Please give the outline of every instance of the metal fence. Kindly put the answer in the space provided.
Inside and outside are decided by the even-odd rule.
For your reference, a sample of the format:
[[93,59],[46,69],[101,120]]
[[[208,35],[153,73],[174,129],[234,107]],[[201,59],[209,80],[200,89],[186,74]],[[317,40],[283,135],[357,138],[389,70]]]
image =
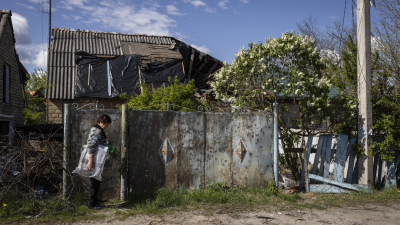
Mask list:
[[[111,117],[112,123],[106,131],[109,141],[116,146],[116,151],[108,155],[103,172],[103,182],[98,196],[102,199],[125,198],[125,194],[139,188],[155,188],[165,186],[174,189],[182,188],[191,189],[200,188],[211,182],[224,182],[231,186],[265,186],[269,181],[274,181],[273,170],[273,115],[262,113],[244,113],[240,110],[236,113],[215,113],[195,112],[127,110],[127,106],[123,105],[122,110],[83,110],[73,109],[66,112],[65,119],[69,111],[71,120],[66,120],[65,139],[68,162],[68,169],[73,169],[77,165],[81,151],[86,142],[90,129],[95,123],[98,116],[103,113]],[[76,178],[83,188],[88,186],[88,179]]]

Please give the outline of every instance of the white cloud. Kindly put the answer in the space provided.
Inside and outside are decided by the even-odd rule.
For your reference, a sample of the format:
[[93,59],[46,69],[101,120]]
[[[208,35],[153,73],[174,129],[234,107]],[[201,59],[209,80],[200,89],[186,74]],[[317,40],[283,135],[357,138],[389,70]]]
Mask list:
[[69,20],[70,18],[68,15],[62,14],[62,18],[66,20]]
[[203,9],[207,12],[211,13],[215,13],[216,11],[216,10],[211,8],[207,6],[207,4],[200,0],[184,0],[185,3],[190,3],[196,7],[200,6],[204,6],[205,8]]
[[204,1],[198,0],[185,0],[185,2],[189,2],[196,7],[201,6],[206,6],[206,3],[202,2]]
[[207,7],[206,6],[205,11],[211,13],[215,13],[216,11],[216,10],[209,7]]
[[23,45],[30,44],[32,40],[31,39],[29,32],[29,27],[27,19],[21,15],[17,13],[13,12],[11,17],[14,29],[14,32],[17,46],[18,45]]
[[200,46],[194,45],[196,44],[191,44],[192,47],[196,48],[196,49],[205,53],[209,54],[211,51],[208,47],[205,46],[207,45]]
[[36,8],[30,5],[25,4],[17,2],[16,4],[27,8],[30,9],[34,9]]
[[332,19],[336,19],[336,17],[335,16],[331,16],[328,18]]
[[47,43],[42,43],[44,44],[21,45],[16,46],[17,52],[19,56],[20,60],[22,64],[32,64],[36,66],[38,68],[42,68],[46,70],[47,66]]
[[169,27],[176,27],[176,21],[165,14],[159,13],[154,3],[150,4],[147,6],[136,6],[130,3],[126,0],[68,0],[60,1],[60,5],[66,9],[79,11],[83,15],[88,15],[80,21],[90,24],[100,24],[104,27],[114,29],[114,31],[155,35],[161,35],[170,36]]
[[76,20],[79,20],[83,18],[80,16],[76,16],[72,15],[70,16]]
[[185,13],[181,13],[177,7],[173,5],[168,5],[166,6],[167,8],[167,13],[171,15],[175,15],[180,16],[185,15]]
[[226,5],[229,1],[230,0],[223,0],[218,3],[218,4],[221,8],[226,9],[230,8]]
[[245,3],[249,3],[251,1],[247,0],[239,0],[240,2]]

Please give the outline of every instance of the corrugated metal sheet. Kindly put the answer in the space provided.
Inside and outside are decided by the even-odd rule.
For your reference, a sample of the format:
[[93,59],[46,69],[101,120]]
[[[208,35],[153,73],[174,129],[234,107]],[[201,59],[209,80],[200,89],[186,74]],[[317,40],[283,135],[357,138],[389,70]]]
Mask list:
[[49,84],[54,84],[53,88],[46,90],[45,96],[52,99],[74,99],[74,89],[76,72],[75,57],[75,50],[81,50],[90,53],[90,54],[114,56],[123,55],[121,46],[121,42],[133,42],[168,45],[175,42],[173,37],[156,36],[152,36],[132,34],[127,34],[111,32],[107,32],[73,29],[52,28],[52,35],[53,37],[50,51],[48,55],[48,78]]

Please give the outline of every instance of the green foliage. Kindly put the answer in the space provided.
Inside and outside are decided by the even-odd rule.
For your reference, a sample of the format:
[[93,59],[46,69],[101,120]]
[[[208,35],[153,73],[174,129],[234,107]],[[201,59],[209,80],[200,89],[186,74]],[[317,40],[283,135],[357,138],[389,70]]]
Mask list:
[[44,114],[43,112],[39,112],[39,106],[45,103],[45,98],[36,95],[32,96],[30,95],[30,91],[38,91],[44,92],[46,88],[50,88],[54,85],[47,85],[48,81],[46,80],[47,72],[45,72],[41,69],[35,70],[31,74],[27,74],[28,80],[27,80],[25,89],[23,90],[25,99],[25,106],[23,110],[23,125],[42,124],[47,124],[47,121],[41,118]]
[[178,106],[182,107],[174,107],[174,111],[190,111],[197,110],[199,106],[205,107],[208,104],[204,101],[197,100],[194,96],[194,92],[197,91],[193,78],[188,84],[181,84],[176,77],[173,83],[171,82],[171,78],[169,78],[169,81],[172,85],[165,88],[161,87],[156,89],[152,92],[150,87],[144,83],[138,84],[142,91],[142,95],[130,96],[126,95],[126,93],[122,94],[120,97],[125,99],[127,105],[129,105],[130,109],[160,110],[165,110],[165,106],[168,104]]
[[[373,135],[384,140],[376,141],[369,146],[368,152],[375,154],[380,154],[382,158],[391,161],[394,159],[394,149],[400,147],[400,91],[393,72],[385,58],[381,58],[380,53],[374,52],[372,56],[373,59],[371,68],[373,85],[371,89],[372,115],[372,125]],[[337,132],[350,134],[352,132],[357,130],[358,125],[357,70],[357,43],[355,39],[349,35],[348,40],[345,45],[346,48],[341,52],[343,65],[336,66],[331,63],[327,63],[332,72],[330,77],[332,84],[338,87],[342,90],[340,95],[332,100],[332,104],[335,106],[331,121],[335,123],[334,131]],[[363,154],[362,147],[357,144],[352,147],[355,155]]]
[[[400,144],[400,106],[399,102],[400,98],[400,91],[393,85],[389,84],[390,75],[384,73],[382,77],[386,81],[379,81],[378,85],[374,85],[371,90],[371,98],[373,110],[373,124],[372,128],[375,136],[381,137],[385,140],[378,142],[380,141],[376,141],[369,147],[374,150],[374,154],[381,154],[382,159],[386,159],[390,161],[394,161],[394,150],[399,148]],[[398,90],[392,90],[396,88]]]

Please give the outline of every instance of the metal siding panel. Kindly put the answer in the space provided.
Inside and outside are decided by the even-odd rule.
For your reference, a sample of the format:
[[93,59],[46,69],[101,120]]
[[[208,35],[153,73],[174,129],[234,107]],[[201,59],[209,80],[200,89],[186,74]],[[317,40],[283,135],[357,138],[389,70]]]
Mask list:
[[66,40],[64,48],[64,52],[71,52],[69,51],[70,47],[70,40],[71,42],[70,36],[70,32],[72,31],[66,31],[66,37],[65,41]]
[[105,40],[104,38],[105,44],[104,43],[105,50],[105,55],[110,55],[109,42],[109,34],[105,34]]
[[88,39],[89,45],[89,52],[90,54],[94,54],[93,41],[93,36],[92,32],[88,32],[88,37],[89,35]]
[[89,52],[88,41],[88,34],[89,33],[85,32],[83,34],[83,51],[88,52]]
[[93,32],[90,32],[91,37],[90,40],[90,46],[91,48],[90,47],[91,53],[91,54],[95,54],[95,37]]
[[[273,126],[273,119],[272,115],[266,116],[265,114],[255,113],[254,114],[246,113],[244,114],[237,114],[233,116],[233,120],[231,124],[232,128],[231,139],[232,137],[232,167],[231,165],[233,182],[232,183],[242,187],[247,187],[254,186],[258,187],[267,186],[269,182],[274,181],[273,170],[273,130],[271,129]],[[239,154],[236,150],[240,141],[241,141],[246,152]],[[238,158],[240,154],[242,158]]]
[[[134,189],[139,188],[148,188],[166,186],[176,190],[176,163],[179,157],[176,152],[180,145],[180,138],[178,133],[179,125],[179,117],[177,113],[172,111],[130,111],[129,126],[129,140],[135,140],[128,143],[130,167],[129,169],[130,183],[129,185]],[[173,149],[172,158],[166,166],[164,161],[160,154],[164,141]]]
[[83,33],[81,32],[78,33],[79,45],[79,50],[81,50],[82,52],[83,48]]
[[232,150],[233,148],[231,138],[232,140],[232,128],[231,123],[233,114],[214,113],[206,115],[207,123],[206,132],[207,136],[206,141],[205,176],[205,183],[217,182],[221,182],[229,184],[232,184],[231,164],[232,156]]
[[111,51],[112,55],[117,55],[116,52],[116,36],[115,34],[111,34]]
[[204,169],[205,139],[205,114],[196,112],[176,112],[179,116],[179,123],[178,136],[180,140],[179,148],[176,149],[178,161],[177,170],[177,182],[178,186],[188,190],[204,187]]
[[63,94],[65,82],[64,76],[65,72],[64,73],[65,67],[61,67],[60,70],[59,79],[58,94],[58,98],[61,99],[64,97]]
[[54,98],[57,99],[59,98],[59,91],[58,93],[59,88],[59,84],[60,76],[59,78],[60,72],[60,67],[55,67],[54,70],[55,68],[54,81],[55,86],[54,91]]
[[86,38],[85,37],[86,33],[85,32],[81,32],[81,38],[80,36],[81,40],[81,49],[82,51],[86,51],[86,40],[85,42]]
[[55,52],[59,52],[59,48],[61,40],[60,37],[59,39],[60,33],[59,35],[60,31],[55,32],[57,33],[57,38],[55,40],[55,45],[54,50]]
[[104,55],[104,53],[103,48],[104,44],[103,37],[104,39],[103,34],[99,33],[98,32],[99,40],[99,45],[98,54],[100,55]]
[[[53,83],[53,67],[49,66],[51,67],[47,67],[49,68],[47,79],[48,80],[50,85],[54,84]],[[54,88],[53,87],[48,89],[47,88],[47,93],[46,97],[48,98],[52,98],[53,90]]]
[[70,76],[69,71],[69,67],[64,67],[64,73],[63,90],[63,94],[62,98],[64,99],[68,99],[68,90],[70,85],[69,78]]
[[52,30],[53,34],[54,34],[53,37],[52,42],[51,49],[54,53],[55,49],[55,45],[57,40],[55,36],[54,36],[57,32],[54,30]]
[[86,52],[90,54],[92,54],[92,48],[91,50],[92,45],[91,40],[91,33],[89,32],[85,33],[87,34],[87,39],[86,37],[87,45],[87,50]]
[[59,38],[58,39],[59,43],[58,43],[56,51],[59,52],[61,52],[62,44],[63,39],[62,34],[63,31],[61,31],[63,30],[59,31]]
[[73,71],[74,71],[72,66],[70,67],[68,67],[69,82],[68,93],[68,99],[72,99],[72,92],[74,83],[73,82],[73,75],[74,75]]
[[99,46],[98,39],[99,41],[98,37],[98,33],[96,32],[94,33],[93,34],[93,38],[94,36],[93,40],[94,46],[94,50],[93,52],[95,53],[92,53],[98,55],[99,54],[98,51],[99,47],[98,49]]
[[48,54],[48,60],[49,58],[48,65],[46,66],[50,67],[53,66],[53,62],[54,52],[52,51],[51,50]]
[[117,41],[117,46],[120,46],[116,49],[118,54],[116,55],[123,55],[121,42],[121,38],[120,37]]

